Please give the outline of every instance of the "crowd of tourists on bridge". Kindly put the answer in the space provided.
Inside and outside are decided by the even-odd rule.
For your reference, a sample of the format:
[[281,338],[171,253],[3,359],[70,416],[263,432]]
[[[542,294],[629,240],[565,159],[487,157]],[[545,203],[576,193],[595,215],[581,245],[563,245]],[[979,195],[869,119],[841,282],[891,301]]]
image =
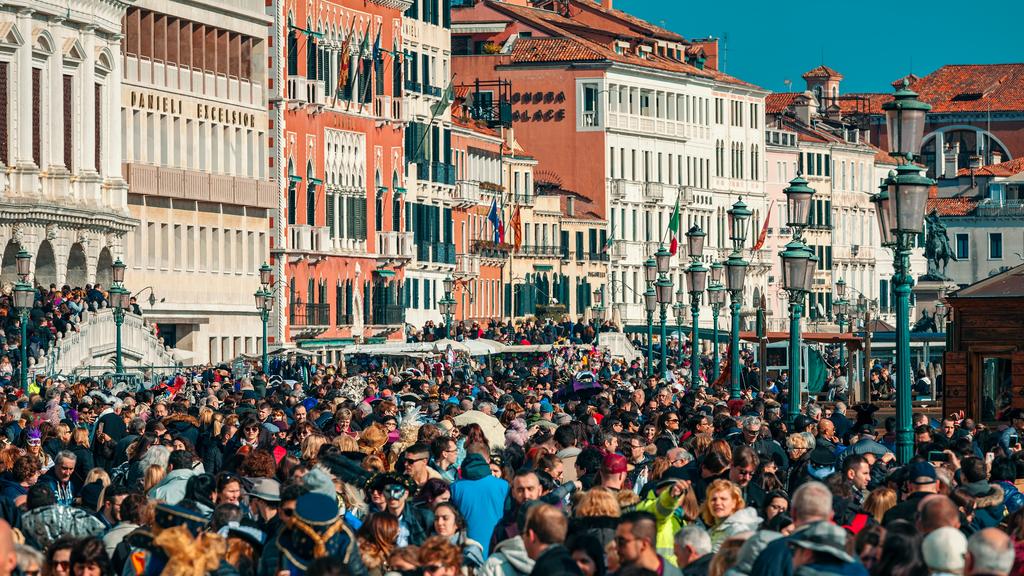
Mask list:
[[493,326],[464,329],[529,341],[558,335],[550,352],[496,357],[487,362],[446,355],[411,360],[402,371],[382,362],[329,365],[307,361],[303,379],[292,378],[285,363],[266,378],[255,364],[246,375],[222,365],[183,370],[141,390],[107,379],[76,381],[38,377],[26,392],[6,385],[0,443],[0,574],[50,575],[157,574],[416,576],[643,576],[1024,574],[1024,460],[1020,457],[1024,412],[1005,410],[1001,422],[982,424],[956,413],[936,421],[921,413],[914,416],[914,457],[907,463],[896,462],[894,421],[867,403],[848,406],[842,393],[812,398],[792,422],[785,419],[788,377],[774,378],[762,391],[751,356],[746,354],[741,398],[731,399],[724,381],[689,382],[686,367],[650,377],[642,360],[624,361],[565,336],[556,325]]

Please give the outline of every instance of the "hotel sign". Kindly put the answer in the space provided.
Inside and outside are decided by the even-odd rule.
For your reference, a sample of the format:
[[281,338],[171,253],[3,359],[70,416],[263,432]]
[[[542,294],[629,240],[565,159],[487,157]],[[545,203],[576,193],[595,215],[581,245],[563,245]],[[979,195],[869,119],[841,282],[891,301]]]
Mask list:
[[200,102],[188,102],[178,97],[149,93],[144,91],[132,90],[129,97],[130,108],[182,116],[213,122],[251,128],[256,128],[256,114],[249,112],[241,111],[228,107],[207,104]]

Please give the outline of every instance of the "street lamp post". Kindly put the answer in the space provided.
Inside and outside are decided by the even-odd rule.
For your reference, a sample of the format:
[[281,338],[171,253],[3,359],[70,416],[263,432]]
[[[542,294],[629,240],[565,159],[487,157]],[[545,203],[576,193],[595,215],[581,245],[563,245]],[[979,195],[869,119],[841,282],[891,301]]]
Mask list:
[[439,301],[439,310],[443,317],[445,322],[446,333],[445,338],[452,338],[452,322],[455,311],[456,303],[452,295],[455,283],[453,278],[450,274],[442,282],[446,296]]
[[126,266],[119,258],[111,265],[113,285],[109,290],[110,300],[116,331],[115,367],[118,374],[124,374],[122,347],[122,329],[125,313],[130,305],[130,292],[123,285]]
[[725,301],[726,291],[722,283],[722,277],[724,270],[724,266],[719,262],[714,262],[710,268],[710,280],[711,284],[708,288],[708,297],[711,305],[713,318],[713,381],[717,381],[720,375],[719,340],[719,316],[721,308]]
[[31,255],[23,249],[18,252],[16,259],[17,273],[20,280],[14,288],[14,304],[18,311],[19,316],[21,336],[20,346],[20,375],[21,387],[26,397],[28,396],[28,323],[30,312],[35,300],[35,290],[27,280],[31,269]]
[[738,399],[741,395],[741,372],[739,348],[740,318],[740,312],[748,263],[742,257],[742,251],[747,237],[749,220],[753,213],[740,197],[728,212],[728,220],[733,250],[725,263],[726,273],[726,287],[730,294],[731,304],[730,381],[730,399]]
[[662,244],[657,251],[655,257],[658,274],[658,279],[655,284],[660,312],[660,338],[662,351],[660,365],[660,375],[664,376],[668,368],[667,362],[669,353],[667,334],[667,310],[673,299],[673,284],[668,275],[671,258],[670,252]]
[[654,376],[653,351],[653,315],[657,305],[656,296],[656,292],[653,287],[649,287],[644,293],[644,302],[647,320],[647,370],[648,376]]
[[644,294],[644,303],[647,316],[647,354],[648,376],[654,375],[653,356],[653,316],[657,306],[657,294],[655,290],[655,283],[657,279],[657,263],[653,258],[649,258],[644,262],[645,278],[648,287]]
[[910,90],[908,81],[904,81],[902,86],[895,92],[893,100],[884,104],[890,153],[900,163],[895,171],[890,172],[887,198],[879,198],[877,205],[888,219],[885,225],[892,233],[895,246],[893,287],[897,297],[896,317],[897,339],[896,359],[897,367],[896,438],[897,458],[902,465],[908,463],[913,454],[913,438],[911,418],[911,365],[909,329],[909,300],[914,281],[910,274],[910,256],[915,238],[922,232],[928,190],[935,182],[921,174],[921,169],[914,162],[920,155],[926,116],[931,107],[917,99],[917,94]]
[[603,315],[605,311],[604,303],[604,284],[601,287],[593,291],[593,298],[596,303],[593,307],[593,310],[596,316],[596,327],[594,341],[594,345],[595,347],[599,346],[601,329],[603,324]]
[[682,338],[683,326],[686,317],[687,307],[686,303],[688,294],[681,285],[676,292],[676,302],[673,306],[675,313],[677,325],[678,341],[678,365],[681,366],[685,358]]
[[267,337],[269,315],[273,308],[274,298],[270,287],[272,278],[272,269],[265,261],[259,268],[259,272],[261,288],[255,293],[256,307],[260,314],[262,325],[262,371],[265,376],[269,376],[268,348]]
[[691,388],[695,389],[701,386],[700,370],[699,317],[701,297],[706,288],[708,269],[699,261],[703,253],[706,234],[699,226],[695,225],[686,233],[687,243],[687,249],[691,262],[686,271],[691,311]]
[[801,239],[803,230],[807,226],[810,213],[811,198],[816,191],[807,185],[807,181],[799,173],[784,191],[787,201],[787,226],[793,228],[793,237],[780,255],[783,263],[783,288],[789,293],[790,315],[789,346],[789,370],[790,376],[788,410],[788,420],[791,424],[800,413],[801,397],[801,348],[800,319],[803,312],[803,300],[812,283],[816,259],[812,251]]
[[[845,298],[846,290],[846,284],[844,279],[840,278],[835,284],[837,300],[834,303],[838,328],[840,335],[844,333],[848,309],[848,302]],[[845,364],[845,342],[841,341],[839,353],[839,365],[841,369]]]

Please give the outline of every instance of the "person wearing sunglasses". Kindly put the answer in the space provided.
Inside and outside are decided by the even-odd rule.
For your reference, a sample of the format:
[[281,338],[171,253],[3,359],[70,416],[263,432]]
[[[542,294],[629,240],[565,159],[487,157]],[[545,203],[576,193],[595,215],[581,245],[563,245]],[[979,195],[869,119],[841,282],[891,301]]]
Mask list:
[[70,569],[71,551],[77,539],[71,536],[64,536],[54,541],[46,550],[45,556],[44,573],[48,576],[70,576]]
[[396,544],[400,547],[405,546],[419,546],[426,540],[432,529],[434,518],[430,509],[410,501],[417,487],[414,481],[408,475],[391,472],[379,475],[370,489],[379,489],[384,499],[384,509],[399,519],[399,533]]
[[424,542],[419,551],[418,557],[420,569],[424,576],[456,576],[460,571],[462,560],[462,554],[458,546],[451,543],[443,536],[434,536]]

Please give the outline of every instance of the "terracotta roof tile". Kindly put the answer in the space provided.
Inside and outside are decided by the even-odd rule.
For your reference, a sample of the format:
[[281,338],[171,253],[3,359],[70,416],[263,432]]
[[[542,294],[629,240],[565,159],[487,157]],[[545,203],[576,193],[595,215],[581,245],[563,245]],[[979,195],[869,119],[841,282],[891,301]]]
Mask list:
[[766,104],[765,102],[766,113],[771,114],[779,114],[781,113],[792,104],[793,100],[801,94],[794,92],[788,92],[786,93],[773,93],[766,96]]
[[[731,84],[758,89],[755,85],[710,68],[699,69],[692,65],[659,55],[653,52],[645,59],[633,54],[619,54],[610,47],[575,34],[571,30],[580,29],[580,23],[566,18],[553,11],[492,0],[484,0],[488,7],[516,18],[555,39],[564,41],[546,45],[557,50],[545,52],[539,49],[543,45],[533,42],[543,38],[538,36],[517,39],[512,49],[514,62],[525,63],[560,62],[575,60],[598,61],[604,60],[707,78]],[[523,60],[515,60],[516,47],[521,41],[527,43],[518,54]]]
[[821,65],[803,74],[802,78],[806,79],[811,78],[832,78],[843,79],[843,76],[838,72],[824,65]]
[[913,83],[912,89],[919,93],[922,100],[933,106],[932,113],[957,112],[1024,111],[1024,63],[1012,64],[968,65],[946,65]]
[[552,37],[544,38],[520,38],[515,41],[511,51],[512,61],[518,63],[577,61],[597,61],[605,59],[604,55],[573,39]]
[[[1024,172],[1024,156],[1016,159],[992,165],[984,166],[974,171],[974,176],[1009,177]],[[957,176],[970,176],[971,172],[969,168],[962,168],[957,171]]]
[[950,217],[967,216],[973,213],[979,201],[968,198],[930,198],[927,203],[927,211],[936,210],[940,216]]

